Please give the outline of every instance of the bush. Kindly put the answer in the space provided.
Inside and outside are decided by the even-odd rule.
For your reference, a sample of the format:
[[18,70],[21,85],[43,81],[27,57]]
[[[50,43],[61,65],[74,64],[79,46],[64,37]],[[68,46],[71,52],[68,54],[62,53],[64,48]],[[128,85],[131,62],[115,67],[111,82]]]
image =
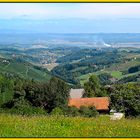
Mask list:
[[66,111],[65,109],[66,115],[75,117],[76,116],[90,117],[94,117],[98,116],[99,113],[96,111],[95,107],[89,107],[81,106],[80,109],[79,109],[74,106],[70,107],[68,107]]
[[47,115],[48,114],[47,111],[39,107],[32,107],[32,114],[39,115]]
[[6,108],[2,109],[4,108],[0,108],[0,113],[8,113],[12,114],[25,115],[47,115],[47,111],[46,111],[43,109],[36,107],[29,106],[26,108],[21,108],[23,109],[18,108],[14,108],[10,109]]
[[92,106],[88,108],[91,110],[91,117],[96,117],[100,114],[99,113],[94,106]]
[[42,114],[46,115],[47,113],[48,112],[43,109],[39,107],[30,106],[32,105],[26,100],[22,99],[20,100],[14,99],[6,103],[2,106],[2,110],[5,110],[5,112],[13,114],[29,115],[38,114]]
[[64,114],[62,109],[58,107],[57,107],[53,109],[51,113],[51,115],[57,115],[55,116],[62,115]]
[[95,108],[96,107],[89,107],[81,106],[79,111],[81,115],[81,116],[88,117],[95,117],[99,114],[98,113]]
[[71,116],[80,116],[79,109],[74,106],[70,107],[69,107],[65,110],[66,114],[66,115]]

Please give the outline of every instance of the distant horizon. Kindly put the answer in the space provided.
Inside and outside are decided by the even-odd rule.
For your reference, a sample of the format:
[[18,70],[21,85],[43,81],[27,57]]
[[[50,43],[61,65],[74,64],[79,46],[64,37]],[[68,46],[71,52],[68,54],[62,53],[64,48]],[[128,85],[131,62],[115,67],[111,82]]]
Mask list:
[[139,29],[140,21],[140,3],[0,3],[0,31],[3,32],[21,32],[48,33],[60,33],[64,34],[71,33],[73,34],[78,33],[135,33],[140,33],[140,27]]

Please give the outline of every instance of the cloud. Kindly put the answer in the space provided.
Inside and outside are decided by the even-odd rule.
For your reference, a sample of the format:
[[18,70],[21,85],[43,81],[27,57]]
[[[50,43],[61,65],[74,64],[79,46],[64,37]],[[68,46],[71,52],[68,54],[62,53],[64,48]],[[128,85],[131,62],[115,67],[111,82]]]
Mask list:
[[[16,18],[18,17],[35,19],[50,19],[57,18],[55,19],[66,18],[78,18],[91,19],[110,18],[140,18],[140,4],[138,3],[53,3],[55,4],[51,3],[0,3],[0,18]],[[27,15],[24,17],[23,16],[23,15]]]

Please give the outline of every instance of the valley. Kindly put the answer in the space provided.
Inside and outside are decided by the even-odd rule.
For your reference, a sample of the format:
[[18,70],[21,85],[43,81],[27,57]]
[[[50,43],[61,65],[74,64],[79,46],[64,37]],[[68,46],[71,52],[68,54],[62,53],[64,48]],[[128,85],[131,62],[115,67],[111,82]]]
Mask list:
[[[79,86],[79,85],[83,86],[84,82],[88,80],[89,76],[92,74],[102,75],[106,73],[110,75],[115,82],[117,82],[130,77],[135,77],[139,75],[139,71],[131,73],[128,72],[131,67],[140,66],[140,51],[138,38],[140,35],[138,34],[74,34],[76,35],[68,34],[45,34],[39,36],[43,38],[47,37],[46,42],[42,40],[40,43],[34,43],[31,41],[37,42],[37,35],[33,37],[23,34],[23,37],[19,36],[21,43],[23,38],[29,37],[29,38],[28,41],[23,44],[20,44],[12,41],[10,45],[10,40],[8,40],[7,44],[0,44],[0,52],[1,64],[0,62],[1,71],[15,73],[22,77],[36,80],[40,81],[44,81],[50,78],[50,76],[56,76],[62,79],[66,82],[75,86]],[[12,59],[12,62],[7,64],[3,64],[2,61],[8,61]],[[138,80],[136,78],[133,82]],[[17,60],[21,62],[19,64]],[[124,39],[122,43],[122,38]],[[133,36],[133,39],[130,37]]]

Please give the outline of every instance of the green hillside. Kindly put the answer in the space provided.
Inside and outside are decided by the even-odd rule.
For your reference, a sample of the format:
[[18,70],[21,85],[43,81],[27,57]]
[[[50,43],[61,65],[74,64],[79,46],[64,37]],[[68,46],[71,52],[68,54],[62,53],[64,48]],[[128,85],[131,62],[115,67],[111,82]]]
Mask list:
[[139,59],[135,60],[133,59],[125,62],[115,63],[108,67],[95,72],[90,73],[79,76],[78,78],[80,81],[81,85],[83,85],[89,78],[92,74],[101,75],[99,74],[107,73],[111,75],[113,77],[119,80],[120,80],[127,77],[134,76],[138,75],[140,72],[140,71],[139,71],[132,73],[128,73],[129,68],[134,67],[140,65],[140,61]]
[[42,68],[40,68],[29,63],[28,62],[17,59],[8,59],[0,58],[0,72],[3,73],[11,73],[19,75],[21,78],[30,79],[30,80],[33,79],[37,81],[48,81],[51,77],[51,76],[47,70]]

